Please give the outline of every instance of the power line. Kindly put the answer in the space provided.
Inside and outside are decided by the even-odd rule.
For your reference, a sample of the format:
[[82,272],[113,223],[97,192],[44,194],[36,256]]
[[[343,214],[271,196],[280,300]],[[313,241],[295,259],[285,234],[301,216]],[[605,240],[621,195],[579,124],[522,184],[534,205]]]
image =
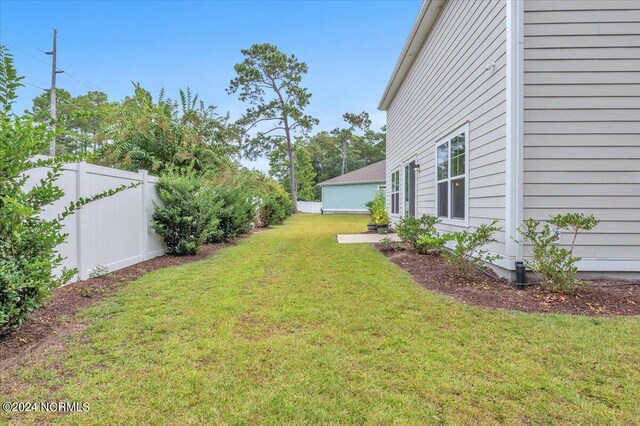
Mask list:
[[23,81],[23,83],[29,86],[31,86],[35,88],[39,89],[43,91],[47,91],[50,89],[43,88],[39,86],[33,84],[25,81]]
[[4,44],[12,50],[15,51],[19,52],[25,55],[30,57],[35,60],[40,62],[48,66],[52,65],[48,62],[29,53],[25,51],[20,49],[4,43]]
[[81,84],[90,90],[95,90],[100,91],[97,87],[93,86],[88,80],[84,80],[88,83],[83,82],[80,78],[75,77],[71,74],[65,69],[63,76],[65,75],[69,77],[77,82]]
[[[66,67],[59,67],[65,70],[64,75],[66,75],[73,80],[90,90],[102,91],[87,79],[81,77],[74,72],[75,76],[68,71]],[[11,34],[4,30],[1,30],[1,32],[15,39],[20,41],[41,53],[47,54],[49,53],[37,47],[23,39]],[[50,66],[50,63],[43,60],[23,50],[7,45],[9,47],[13,50],[20,52],[38,61]]]
[[0,30],[0,32],[1,32],[15,39],[15,40],[19,40],[38,51],[46,54],[46,52],[32,44],[26,41],[26,40],[16,36],[4,30]]

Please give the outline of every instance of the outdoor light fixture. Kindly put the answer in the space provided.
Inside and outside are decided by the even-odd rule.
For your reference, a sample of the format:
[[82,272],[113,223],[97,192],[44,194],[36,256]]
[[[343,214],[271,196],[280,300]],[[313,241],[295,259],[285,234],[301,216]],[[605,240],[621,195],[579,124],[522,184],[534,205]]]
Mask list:
[[415,173],[416,172],[420,172],[420,166],[419,164],[415,164],[413,169]]

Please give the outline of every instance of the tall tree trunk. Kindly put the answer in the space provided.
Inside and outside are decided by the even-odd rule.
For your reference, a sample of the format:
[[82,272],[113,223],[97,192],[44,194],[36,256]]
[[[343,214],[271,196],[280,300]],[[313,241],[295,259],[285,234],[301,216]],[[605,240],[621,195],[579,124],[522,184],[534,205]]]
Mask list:
[[341,173],[342,175],[345,174],[346,169],[347,153],[347,143],[345,139],[343,139],[342,144],[342,162]]
[[284,126],[286,135],[289,165],[290,192],[291,196],[294,206],[294,212],[297,212],[297,189],[295,173],[295,168],[293,148],[292,144],[291,139],[290,131],[288,123],[288,118],[286,115],[284,118]]

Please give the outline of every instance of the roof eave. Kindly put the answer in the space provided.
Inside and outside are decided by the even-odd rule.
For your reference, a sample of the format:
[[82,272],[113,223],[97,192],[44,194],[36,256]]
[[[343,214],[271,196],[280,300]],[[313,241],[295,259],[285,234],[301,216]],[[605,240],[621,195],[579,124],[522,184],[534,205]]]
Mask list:
[[368,181],[358,181],[342,182],[330,183],[324,182],[317,184],[320,186],[333,186],[342,185],[363,184],[385,183],[385,181],[383,180],[370,180]]
[[390,78],[378,106],[378,110],[386,111],[391,103],[411,66],[424,42],[428,36],[446,0],[425,0],[415,21]]

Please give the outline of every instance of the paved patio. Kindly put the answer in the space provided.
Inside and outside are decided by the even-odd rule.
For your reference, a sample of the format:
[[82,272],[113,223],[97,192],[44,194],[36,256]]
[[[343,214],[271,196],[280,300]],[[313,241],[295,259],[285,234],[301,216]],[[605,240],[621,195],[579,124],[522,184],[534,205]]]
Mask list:
[[376,243],[380,242],[383,238],[388,237],[391,241],[398,242],[402,240],[395,234],[391,233],[386,235],[376,234],[343,234],[337,235],[337,240],[339,244],[345,244],[368,243]]

